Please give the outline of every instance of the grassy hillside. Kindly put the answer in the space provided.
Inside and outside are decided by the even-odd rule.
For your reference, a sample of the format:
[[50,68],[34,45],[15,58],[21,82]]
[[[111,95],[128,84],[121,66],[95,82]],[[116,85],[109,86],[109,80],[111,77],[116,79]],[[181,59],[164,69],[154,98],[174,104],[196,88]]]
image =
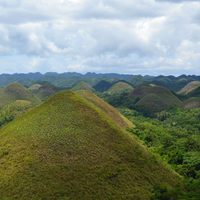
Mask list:
[[129,92],[133,91],[134,87],[133,89],[133,86],[123,81],[120,81],[115,83],[111,86],[112,87],[108,89],[107,92],[111,94],[121,93],[125,91]]
[[200,81],[193,81],[189,83],[178,92],[178,94],[183,95],[188,95],[197,89],[200,88]]
[[165,110],[176,107],[180,107],[182,106],[182,102],[171,92],[166,88],[158,86],[149,85],[147,86],[141,86],[135,89],[131,95],[132,98],[135,103],[137,109],[142,112],[146,114],[150,114],[151,115],[157,112],[159,112],[163,110]]
[[94,91],[94,87],[93,89],[92,86],[91,86],[87,83],[82,81],[80,82],[79,82],[73,86],[71,90],[74,91],[81,90],[83,90],[92,91],[90,92]]
[[39,99],[33,95],[30,91],[20,84],[16,83],[14,83],[9,85],[5,88],[1,88],[0,91],[0,106],[3,106],[16,101],[17,100],[26,100],[31,102],[35,104],[38,103],[39,103]]
[[111,117],[112,121],[113,120],[119,125],[124,128],[129,128],[133,127],[133,124],[122,115],[121,114],[120,112],[110,105],[97,96],[95,94],[88,91],[85,91],[81,90],[83,91],[78,91],[77,93],[92,103],[93,103],[93,105],[97,107],[107,115]]
[[152,187],[164,183],[174,186],[179,180],[178,176],[170,170],[166,168],[151,155],[144,147],[140,145],[136,139],[120,128],[106,113],[92,103],[79,95],[72,92],[63,92],[51,98],[47,102],[25,114],[1,130],[0,135],[0,195],[2,199],[18,199],[22,200],[29,199],[56,199],[124,199],[150,199]]

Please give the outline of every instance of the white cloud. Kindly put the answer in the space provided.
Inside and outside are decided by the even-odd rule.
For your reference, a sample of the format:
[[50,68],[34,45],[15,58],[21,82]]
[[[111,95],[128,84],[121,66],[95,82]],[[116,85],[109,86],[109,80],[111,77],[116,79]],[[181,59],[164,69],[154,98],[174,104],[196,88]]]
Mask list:
[[200,74],[200,25],[199,21],[200,17],[200,3],[197,1],[177,1],[176,4],[166,0],[165,1],[145,0],[126,0],[122,1],[116,0],[42,0],[38,1],[34,0],[14,0],[10,1],[0,0],[0,68],[0,72],[55,71],[72,71],[85,72],[89,71],[102,72],[136,73],[149,74],[167,74],[196,73]]

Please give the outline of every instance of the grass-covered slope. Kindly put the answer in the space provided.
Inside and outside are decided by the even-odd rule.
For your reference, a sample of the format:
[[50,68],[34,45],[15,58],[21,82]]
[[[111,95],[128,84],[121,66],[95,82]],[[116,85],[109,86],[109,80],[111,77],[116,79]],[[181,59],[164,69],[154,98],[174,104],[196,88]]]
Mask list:
[[17,100],[24,100],[29,101],[35,104],[39,102],[39,99],[32,94],[29,90],[20,84],[16,83],[14,83],[9,85],[5,88],[1,88],[0,91],[0,106],[3,106],[16,101]]
[[133,127],[133,124],[128,120],[116,109],[109,104],[104,101],[93,93],[92,92],[81,90],[83,91],[77,91],[77,93],[92,103],[108,116],[119,125],[124,128],[129,128]]
[[87,83],[83,81],[76,83],[72,88],[71,90],[74,91],[81,90],[92,91],[90,92],[94,91],[94,87],[93,89],[92,86],[91,86]]
[[123,81],[119,81],[115,83],[114,83],[111,88],[109,88],[107,92],[111,94],[116,94],[124,92],[129,92],[133,91],[134,87],[133,89],[133,86]]
[[29,101],[25,100],[16,100],[15,102],[8,104],[0,108],[0,127],[1,127],[12,121],[18,116],[25,112],[29,109],[32,108],[33,104]]
[[162,166],[152,155],[131,136],[120,128],[113,120],[91,102],[72,92],[65,92],[56,95],[40,106],[23,115],[0,131],[0,197],[3,199],[18,199],[23,200],[32,199],[36,200],[41,199],[82,199],[142,199],[140,200],[150,199],[152,187],[158,184],[165,183],[171,185],[175,185],[179,179],[176,174]]
[[193,81],[189,83],[178,92],[178,94],[183,95],[188,95],[197,89],[200,88],[200,81]]
[[182,106],[182,102],[170,91],[166,88],[158,86],[150,85],[146,85],[148,86],[140,86],[134,90],[131,96],[135,102],[136,107],[141,111],[147,114],[153,114],[160,111],[169,109],[175,107],[180,107]]

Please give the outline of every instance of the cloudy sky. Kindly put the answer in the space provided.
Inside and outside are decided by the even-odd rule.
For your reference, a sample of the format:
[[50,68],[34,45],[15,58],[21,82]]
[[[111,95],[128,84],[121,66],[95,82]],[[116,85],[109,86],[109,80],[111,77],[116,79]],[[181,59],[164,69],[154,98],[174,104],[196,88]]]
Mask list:
[[188,74],[200,74],[200,0],[0,0],[0,73],[29,72],[33,72],[37,71],[44,72],[50,71],[63,72],[72,71],[84,73],[89,72],[106,73],[111,72],[137,74],[171,74],[178,75],[183,73]]

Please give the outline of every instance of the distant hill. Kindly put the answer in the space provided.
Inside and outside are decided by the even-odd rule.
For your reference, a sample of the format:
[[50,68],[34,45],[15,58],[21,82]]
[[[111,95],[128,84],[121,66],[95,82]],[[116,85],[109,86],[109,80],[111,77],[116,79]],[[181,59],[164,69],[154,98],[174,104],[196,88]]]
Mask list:
[[0,106],[4,106],[5,105],[16,101],[17,100],[26,100],[32,102],[34,104],[39,103],[39,99],[32,94],[29,90],[22,85],[18,83],[13,83],[7,86],[8,87],[2,88],[0,90]]
[[170,91],[166,88],[158,86],[147,85],[145,86],[140,86],[136,88],[135,89],[132,93],[131,96],[133,102],[134,100],[136,108],[137,109],[145,114],[149,114],[151,115],[161,111],[176,107],[180,107],[182,106],[182,102]]
[[103,92],[109,89],[112,85],[112,83],[108,81],[102,80],[101,81],[97,83],[94,87],[95,90],[99,92]]
[[83,81],[76,83],[71,89],[72,91],[83,90],[92,91],[90,92],[94,91],[94,88],[87,83]]
[[[39,73],[17,74],[0,74],[0,87],[5,87],[5,86],[14,82],[18,82],[29,87],[34,84],[40,82],[48,82],[57,87],[61,88],[65,87],[66,88],[71,88],[75,84],[81,81],[87,82],[92,86],[96,85],[102,81],[105,81],[111,83],[122,80],[130,83],[135,86],[138,86],[144,84],[153,84],[165,87],[173,91],[178,91],[191,81],[200,81],[200,76],[182,75],[177,77],[173,76],[153,76],[145,75],[147,76],[137,75],[120,74],[112,73],[104,74],[90,73],[82,74],[73,72],[59,73],[48,72],[44,74]],[[109,87],[104,88],[102,83],[101,87],[94,88],[98,91],[102,92],[108,89]]]
[[172,91],[176,92],[180,90],[187,84],[193,81],[200,81],[200,76],[182,75],[177,77],[173,76],[160,76],[154,77],[150,80],[146,81],[146,83],[153,83],[153,84],[165,87]]
[[194,92],[199,88],[200,88],[200,81],[193,81],[189,83],[181,89],[178,93],[178,94],[183,95],[189,95],[193,93]]
[[83,200],[92,199],[113,199],[117,200],[126,199],[137,199],[148,200],[150,199],[153,187],[163,184],[174,186],[180,181],[178,176],[174,172],[163,165],[141,145],[137,139],[124,130],[104,111],[86,98],[72,92],[62,92],[51,98],[45,103],[28,112],[9,124],[0,131],[0,195],[2,199],[14,199],[18,200],[37,199],[79,199]]
[[111,94],[116,94],[124,92],[130,92],[134,90],[132,89],[134,89],[132,85],[126,82],[122,81],[119,81],[115,83],[106,91]]
[[35,84],[30,87],[29,86],[29,91],[39,98],[39,99],[44,100],[60,91],[61,89],[52,85],[52,84],[47,83],[43,83],[41,84]]
[[190,98],[184,102],[184,107],[187,109],[200,108],[200,97],[193,97],[191,98]]

